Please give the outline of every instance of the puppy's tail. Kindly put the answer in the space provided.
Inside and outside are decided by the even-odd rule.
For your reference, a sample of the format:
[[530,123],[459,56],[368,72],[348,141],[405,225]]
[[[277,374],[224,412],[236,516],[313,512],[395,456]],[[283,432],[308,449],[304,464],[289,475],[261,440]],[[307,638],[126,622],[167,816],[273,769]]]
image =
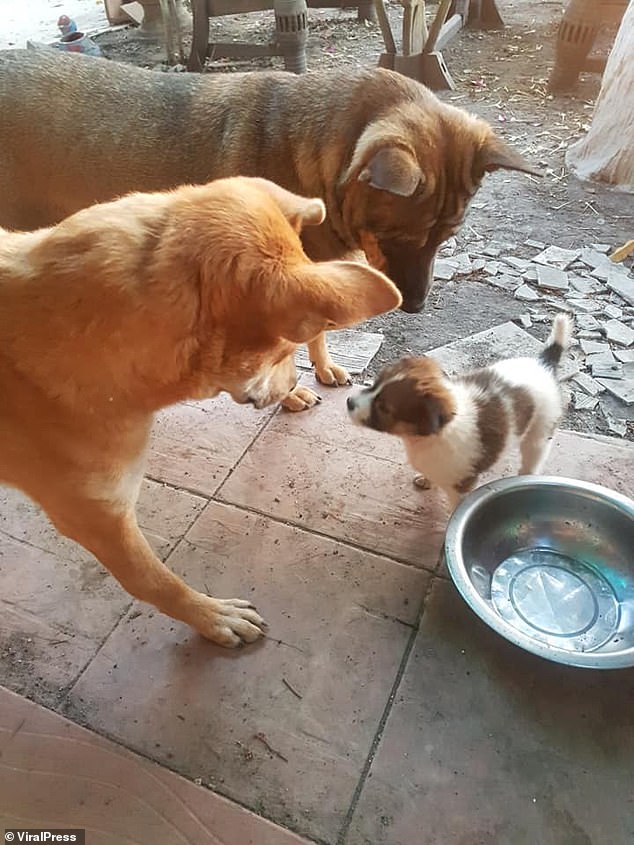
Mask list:
[[554,374],[557,372],[563,354],[570,345],[573,329],[573,322],[570,316],[562,313],[557,315],[554,319],[550,335],[539,355],[539,359],[543,366],[548,369]]

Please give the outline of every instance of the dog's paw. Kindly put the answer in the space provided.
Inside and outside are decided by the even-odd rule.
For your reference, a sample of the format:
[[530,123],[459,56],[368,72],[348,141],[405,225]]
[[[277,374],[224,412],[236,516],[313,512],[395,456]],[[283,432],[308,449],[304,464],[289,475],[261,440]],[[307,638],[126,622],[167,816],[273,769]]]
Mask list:
[[248,601],[239,599],[217,599],[201,595],[201,601],[190,624],[194,626],[202,636],[224,647],[233,648],[255,641],[264,635],[267,627],[265,622],[255,609]]
[[331,362],[326,366],[319,366],[315,365],[315,374],[318,381],[322,384],[328,386],[344,386],[352,384],[352,380],[350,375],[346,369]]
[[419,489],[424,490],[429,490],[432,486],[430,481],[423,475],[419,474],[414,477],[413,482],[415,486]]
[[292,412],[302,411],[311,408],[322,401],[320,396],[308,388],[301,386],[297,386],[283,399],[281,403],[283,407]]

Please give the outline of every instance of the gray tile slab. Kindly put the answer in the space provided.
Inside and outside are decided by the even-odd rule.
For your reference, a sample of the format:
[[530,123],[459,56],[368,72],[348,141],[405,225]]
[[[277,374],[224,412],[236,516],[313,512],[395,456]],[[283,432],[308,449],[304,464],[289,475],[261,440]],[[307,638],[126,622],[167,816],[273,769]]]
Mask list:
[[631,305],[634,305],[634,277],[630,276],[621,267],[612,267],[609,272],[607,283],[609,288],[620,296],[624,300]]
[[634,752],[634,670],[603,672],[565,668],[521,651],[487,628],[462,601],[451,583],[435,581],[419,633],[344,845],[630,845],[634,840],[634,792],[631,787]]
[[[384,340],[384,334],[350,329],[328,332],[328,347],[333,360],[353,375],[363,373],[379,350]],[[296,366],[305,370],[313,370],[306,346],[301,346],[297,351],[295,357]]]
[[[511,322],[507,322],[430,351],[428,354],[435,358],[449,375],[488,365],[500,359],[520,356],[533,356],[538,354],[543,344],[530,334]],[[579,371],[578,363],[568,357],[563,363],[561,371],[564,380]]]

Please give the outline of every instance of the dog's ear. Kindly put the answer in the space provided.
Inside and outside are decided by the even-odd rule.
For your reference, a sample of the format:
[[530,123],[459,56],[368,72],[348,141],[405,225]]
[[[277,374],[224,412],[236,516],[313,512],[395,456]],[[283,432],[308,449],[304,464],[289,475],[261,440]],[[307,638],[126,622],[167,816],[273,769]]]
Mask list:
[[500,169],[517,171],[539,176],[543,175],[542,171],[534,167],[519,154],[498,137],[492,133],[486,140],[476,156],[474,166],[477,175],[481,176],[487,172],[492,172]]
[[412,151],[399,145],[391,144],[382,147],[375,151],[364,164],[358,175],[358,181],[366,182],[373,188],[387,191],[398,196],[408,197],[412,195],[423,178],[422,172]]
[[426,395],[422,401],[423,411],[419,419],[419,434],[423,435],[434,434],[441,430],[453,417],[455,413],[447,397],[445,396]]
[[323,331],[351,326],[396,308],[401,304],[402,298],[397,288],[384,274],[360,263],[348,261],[333,261],[318,263],[307,263],[295,270],[285,289],[284,298],[273,303],[275,310],[271,317],[279,336],[296,343],[305,343],[315,338]]
[[435,361],[424,356],[420,358],[403,359],[394,366],[381,391],[385,406],[389,409],[393,424],[403,424],[408,433],[420,436],[427,436],[438,433],[455,415],[455,403],[451,393],[446,384],[440,368]]
[[324,203],[320,198],[306,198],[293,193],[270,181],[259,177],[254,177],[251,181],[273,198],[292,227],[299,233],[305,225],[320,225],[327,215]]

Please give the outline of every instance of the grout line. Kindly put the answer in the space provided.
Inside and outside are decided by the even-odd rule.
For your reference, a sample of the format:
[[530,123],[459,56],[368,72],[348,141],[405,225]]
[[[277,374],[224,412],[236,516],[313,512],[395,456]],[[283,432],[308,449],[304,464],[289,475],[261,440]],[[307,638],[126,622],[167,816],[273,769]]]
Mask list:
[[[169,488],[179,491],[184,491],[206,499],[207,501],[196,518],[200,517],[210,503],[225,505],[241,511],[264,517],[278,524],[298,529],[310,535],[331,540],[353,549],[374,555],[428,574],[436,575],[439,564],[438,561],[429,567],[415,564],[408,560],[340,537],[319,530],[295,521],[280,518],[266,511],[229,500],[217,496],[218,491],[228,478],[228,475],[213,496],[201,493],[184,487],[179,484],[152,477],[151,480],[156,481]],[[186,538],[186,534],[178,538],[177,543]],[[164,562],[172,555],[172,549]]]
[[222,488],[232,476],[249,450],[256,444],[272,422],[283,411],[280,405],[269,417],[264,423],[249,443],[243,450],[238,458],[229,469],[226,475],[216,488],[212,496],[212,499],[216,497]]
[[[215,493],[211,493],[207,492],[203,493],[199,489],[188,487],[183,482],[175,482],[167,481],[166,479],[146,473],[144,479],[161,485],[177,491],[185,492],[198,498],[204,499],[206,504],[203,508],[212,500]],[[217,490],[220,485],[225,482],[221,481],[216,489]]]
[[[110,629],[101,640],[98,644],[94,653],[79,672],[74,679],[69,682],[64,688],[58,699],[59,706],[62,708],[61,714],[73,721],[67,714],[66,708],[69,704],[68,698],[85,673],[100,653],[111,635],[129,613],[137,600],[131,597],[131,601],[127,605],[123,611],[118,617]],[[129,596],[130,594],[117,582],[123,593]],[[109,573],[114,580],[114,576]]]
[[422,600],[418,620],[412,631],[408,640],[394,681],[365,762],[360,775],[347,812],[340,831],[336,841],[336,845],[344,845],[359,801],[384,733],[385,727],[390,714],[409,661],[425,610],[427,602],[432,590],[436,577],[432,575]]
[[333,535],[290,520],[285,520],[278,518],[271,514],[253,507],[239,504],[226,499],[213,499],[218,504],[233,507],[239,510],[267,518],[274,522],[288,527],[292,527],[314,536],[336,542],[353,549],[371,554],[411,568],[415,570],[434,575],[439,563],[435,562],[431,568],[416,565],[405,559],[363,545],[347,539],[343,539]]
[[[259,439],[264,432],[281,411],[281,405],[264,422],[241,452],[236,460],[230,465],[223,478],[217,483],[212,492],[202,492],[197,489],[188,487],[182,483],[171,482],[167,481],[163,478],[148,473],[144,473],[144,478],[153,482],[158,483],[178,491],[183,491],[195,496],[206,499],[208,504],[219,492],[222,487],[232,475],[246,454]],[[203,510],[208,506],[206,505],[203,508]]]

